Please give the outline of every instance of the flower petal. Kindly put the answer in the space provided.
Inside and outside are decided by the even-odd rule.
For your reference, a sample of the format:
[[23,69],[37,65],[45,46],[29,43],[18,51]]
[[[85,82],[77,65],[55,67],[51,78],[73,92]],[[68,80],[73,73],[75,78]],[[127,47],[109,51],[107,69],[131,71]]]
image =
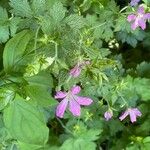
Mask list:
[[81,68],[77,65],[75,67],[71,69],[69,74],[74,77],[78,77],[79,76],[81,72]]
[[119,118],[121,121],[125,119],[129,114],[128,110],[126,110]]
[[135,115],[140,117],[142,114],[137,108],[133,108],[133,110],[135,114]]
[[76,96],[75,100],[77,101],[79,105],[83,105],[87,106],[91,104],[93,101],[93,100],[87,97]]
[[131,28],[134,30],[139,26],[137,22],[135,20],[135,22],[131,24]]
[[68,100],[67,99],[63,99],[58,105],[56,109],[56,116],[61,117],[59,118],[63,118],[63,116],[68,104]]
[[67,93],[66,92],[58,91],[57,90],[55,97],[55,99],[61,99],[66,97]]
[[146,24],[145,20],[141,19],[139,21],[138,19],[138,24],[143,30],[146,29]]
[[146,13],[144,16],[144,19],[150,19],[150,13]]
[[134,123],[132,122],[136,122],[136,115],[133,109],[132,108],[129,112],[131,122]]
[[104,114],[104,117],[106,120],[107,121],[111,119],[113,115],[112,112],[108,111],[107,110]]
[[130,22],[136,19],[136,16],[134,14],[130,14],[130,16],[129,14],[127,18],[128,22]]
[[71,93],[74,95],[79,93],[81,89],[81,87],[79,86],[75,86],[71,88]]
[[140,14],[144,14],[145,11],[143,6],[142,6],[138,8],[138,13]]
[[70,100],[69,103],[69,109],[72,113],[74,116],[80,116],[80,105],[74,100]]
[[138,4],[140,0],[131,0],[130,5],[132,6],[136,6]]

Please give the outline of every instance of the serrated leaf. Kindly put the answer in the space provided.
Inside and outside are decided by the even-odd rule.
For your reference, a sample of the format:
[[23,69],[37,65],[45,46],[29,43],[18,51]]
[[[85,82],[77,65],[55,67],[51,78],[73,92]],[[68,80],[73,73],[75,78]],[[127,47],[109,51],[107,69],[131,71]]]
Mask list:
[[18,27],[19,22],[20,24],[21,19],[17,17],[15,17],[11,19],[10,22],[10,33],[12,37],[16,34]]
[[144,77],[149,78],[150,76],[150,63],[144,62],[140,63],[142,64],[137,65],[137,69],[136,67],[137,71],[137,73],[140,77]]
[[76,14],[71,14],[71,15],[65,18],[65,20],[66,24],[67,24],[73,29],[82,29],[80,28],[84,27],[85,23],[85,21],[83,17]]
[[136,78],[134,81],[134,85],[138,94],[141,96],[142,100],[146,101],[149,100],[150,100],[150,79],[142,78]]
[[66,9],[63,7],[62,3],[58,1],[59,2],[56,1],[53,6],[50,10],[50,16],[52,17],[56,24],[58,24],[65,16]]
[[12,11],[12,12],[18,16],[30,18],[32,17],[32,11],[29,4],[28,0],[10,0],[10,3],[9,3],[12,8],[13,8]]
[[41,16],[44,12],[46,8],[46,0],[33,0],[32,3],[31,8],[32,6],[33,13],[36,15],[40,15],[41,13]]

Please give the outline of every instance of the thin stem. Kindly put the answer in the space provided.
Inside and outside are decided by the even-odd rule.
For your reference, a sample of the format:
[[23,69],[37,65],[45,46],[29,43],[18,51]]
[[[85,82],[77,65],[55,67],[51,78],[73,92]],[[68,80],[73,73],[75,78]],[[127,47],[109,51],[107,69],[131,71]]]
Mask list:
[[124,98],[120,93],[120,92],[117,91],[118,94],[121,98],[126,106],[128,107],[128,104]]
[[129,7],[127,6],[125,7],[118,12],[120,13],[127,9]]
[[49,42],[55,44],[55,56],[53,57],[57,58],[58,56],[58,43],[52,40],[49,40]]
[[72,77],[73,76],[69,76],[66,80],[65,82],[68,83]]
[[40,26],[39,26],[36,31],[35,36],[34,47],[34,51],[36,51],[37,45],[37,41],[39,30],[40,30]]
[[100,24],[90,28],[89,30],[88,28],[89,31],[99,27],[104,25],[108,22],[103,22],[105,23]]
[[73,132],[66,127],[60,119],[56,117],[56,118],[63,128],[67,131],[74,136]]

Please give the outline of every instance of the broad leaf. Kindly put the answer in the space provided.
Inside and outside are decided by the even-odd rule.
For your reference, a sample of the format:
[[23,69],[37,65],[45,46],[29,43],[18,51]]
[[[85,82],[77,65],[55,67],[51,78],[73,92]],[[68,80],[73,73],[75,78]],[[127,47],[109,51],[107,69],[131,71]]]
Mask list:
[[26,101],[22,98],[18,96],[17,95],[15,99],[4,111],[4,123],[6,127],[12,136],[14,138],[22,142],[32,144],[39,145],[43,145],[47,142],[49,133],[49,131],[46,125],[43,114],[39,111],[39,109],[31,104],[30,101]]
[[0,43],[6,42],[9,38],[9,34],[8,21],[8,15],[6,9],[3,9],[1,6],[0,8]]
[[5,45],[3,56],[3,60],[4,70],[9,73],[9,72],[14,71],[14,73],[17,69],[15,68],[18,66],[16,66],[22,58],[24,53],[26,49],[26,47],[28,43],[31,38],[31,33],[27,30],[25,30],[19,33],[7,42],[6,47]]

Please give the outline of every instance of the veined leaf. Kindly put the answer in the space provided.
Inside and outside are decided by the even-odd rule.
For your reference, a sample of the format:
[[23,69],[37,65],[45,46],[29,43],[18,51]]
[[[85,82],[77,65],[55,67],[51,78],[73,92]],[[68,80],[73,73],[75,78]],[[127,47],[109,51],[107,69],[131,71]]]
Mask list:
[[65,16],[66,9],[64,8],[61,2],[55,2],[51,10],[50,9],[50,14],[51,16],[54,20],[56,24],[60,22]]
[[12,12],[18,16],[25,17],[30,17],[28,18],[32,17],[32,11],[29,4],[28,0],[10,0],[10,3],[9,3],[12,8],[13,8]]
[[142,78],[136,78],[134,81],[134,85],[137,92],[141,97],[143,101],[144,100],[145,101],[150,100],[150,79]]
[[49,89],[46,89],[40,86],[29,86],[31,85],[27,86],[26,89],[25,87],[27,95],[35,102],[39,105],[43,106],[44,107],[54,105],[58,103],[56,102],[58,101],[54,100],[55,99],[51,97],[50,91],[47,90]]
[[8,15],[6,9],[3,9],[1,6],[0,8],[0,43],[6,42],[9,38],[9,30],[8,25],[4,22],[8,21]]
[[47,142],[49,133],[49,131],[46,125],[43,114],[40,112],[38,108],[34,106],[28,101],[26,102],[24,99],[17,95],[15,98],[15,99],[4,111],[4,123],[6,127],[10,133],[12,137],[22,142],[32,144],[39,145],[43,145]]
[[31,33],[27,30],[25,30],[19,33],[7,42],[7,43],[4,49],[3,57],[3,61],[4,69],[7,73],[11,72],[15,72],[16,70],[18,61],[21,59],[26,49],[26,47],[28,43],[31,38]]

